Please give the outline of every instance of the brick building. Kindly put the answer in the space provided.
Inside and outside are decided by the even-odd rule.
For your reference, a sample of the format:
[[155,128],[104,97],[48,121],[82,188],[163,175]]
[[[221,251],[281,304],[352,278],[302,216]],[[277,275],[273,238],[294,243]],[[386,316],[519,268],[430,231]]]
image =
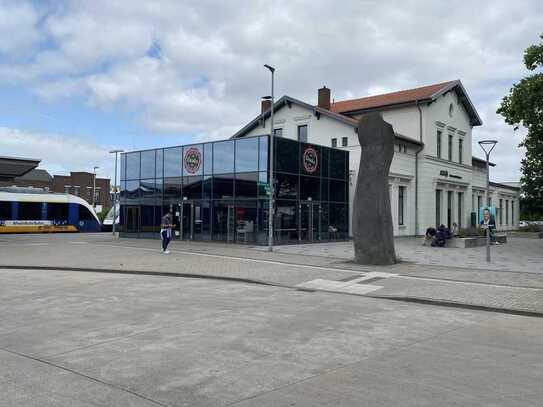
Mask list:
[[52,188],[52,192],[69,193],[80,197],[91,204],[101,205],[105,209],[111,208],[110,184],[110,180],[106,178],[96,178],[96,195],[94,201],[92,195],[94,174],[87,172],[70,172],[70,176],[58,175],[54,175],[53,179]]

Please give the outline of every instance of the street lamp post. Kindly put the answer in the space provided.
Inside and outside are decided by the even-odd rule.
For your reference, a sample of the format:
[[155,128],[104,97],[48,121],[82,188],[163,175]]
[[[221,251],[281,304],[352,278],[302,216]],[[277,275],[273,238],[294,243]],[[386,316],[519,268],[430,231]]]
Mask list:
[[116,222],[117,216],[116,212],[117,200],[117,167],[118,153],[121,153],[125,151],[120,149],[116,149],[111,151],[108,153],[115,154],[115,164],[114,185],[114,193],[113,212],[112,233],[114,236],[116,232]]
[[269,253],[273,251],[273,216],[274,218],[273,204],[275,188],[274,181],[274,108],[274,76],[275,68],[267,64],[263,65],[271,72],[271,102],[270,125],[270,137],[269,160],[269,208],[268,221],[269,225],[268,248]]
[[93,169],[93,189],[92,204],[94,209],[96,209],[96,204],[95,199],[96,193],[95,195],[96,183],[96,171],[99,167],[98,166],[94,166]]
[[[490,154],[493,149],[497,143],[497,140],[482,140],[478,142],[485,154],[486,158],[486,188],[485,207],[489,207],[489,160]],[[489,216],[489,221],[488,228],[486,232],[486,261],[489,262],[491,261],[490,248],[490,218]],[[490,217],[490,211],[489,212]]]

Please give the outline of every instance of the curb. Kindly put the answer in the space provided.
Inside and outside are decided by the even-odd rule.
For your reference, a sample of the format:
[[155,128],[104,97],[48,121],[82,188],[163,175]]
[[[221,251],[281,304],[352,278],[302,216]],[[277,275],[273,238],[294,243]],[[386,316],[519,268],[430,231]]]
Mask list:
[[139,275],[159,276],[183,278],[192,278],[216,280],[244,283],[285,288],[297,288],[295,287],[261,280],[237,277],[221,276],[205,274],[185,273],[154,271],[119,269],[91,268],[44,266],[31,266],[9,265],[0,265],[0,269],[21,270],[32,270],[67,271],[86,272],[99,273],[116,274]]
[[543,318],[543,312],[531,311],[488,306],[458,302],[446,300],[433,299],[420,297],[398,296],[368,294],[366,297],[406,302],[439,306],[465,309],[506,314]]

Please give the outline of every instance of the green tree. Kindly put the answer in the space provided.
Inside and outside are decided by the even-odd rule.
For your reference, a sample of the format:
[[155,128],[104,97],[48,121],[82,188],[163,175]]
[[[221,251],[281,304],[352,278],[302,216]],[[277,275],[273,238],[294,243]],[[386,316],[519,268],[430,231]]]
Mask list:
[[[543,41],[527,48],[524,53],[524,63],[527,68],[534,73],[522,79],[510,89],[509,94],[503,98],[502,103],[496,112],[503,116],[506,123],[513,125],[515,131],[521,126],[527,129],[527,134],[519,146],[525,147],[527,153],[521,162],[521,187],[523,211],[534,216],[543,216],[543,73],[541,69],[543,65]],[[543,34],[539,37],[543,40]]]

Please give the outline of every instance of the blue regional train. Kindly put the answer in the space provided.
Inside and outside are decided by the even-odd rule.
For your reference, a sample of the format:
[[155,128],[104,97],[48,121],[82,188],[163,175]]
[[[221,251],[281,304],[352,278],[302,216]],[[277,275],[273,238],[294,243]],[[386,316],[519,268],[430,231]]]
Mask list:
[[54,232],[97,232],[101,230],[101,224],[94,210],[86,201],[79,197],[70,194],[37,192],[21,192],[3,187],[0,191],[0,233],[31,233]]

